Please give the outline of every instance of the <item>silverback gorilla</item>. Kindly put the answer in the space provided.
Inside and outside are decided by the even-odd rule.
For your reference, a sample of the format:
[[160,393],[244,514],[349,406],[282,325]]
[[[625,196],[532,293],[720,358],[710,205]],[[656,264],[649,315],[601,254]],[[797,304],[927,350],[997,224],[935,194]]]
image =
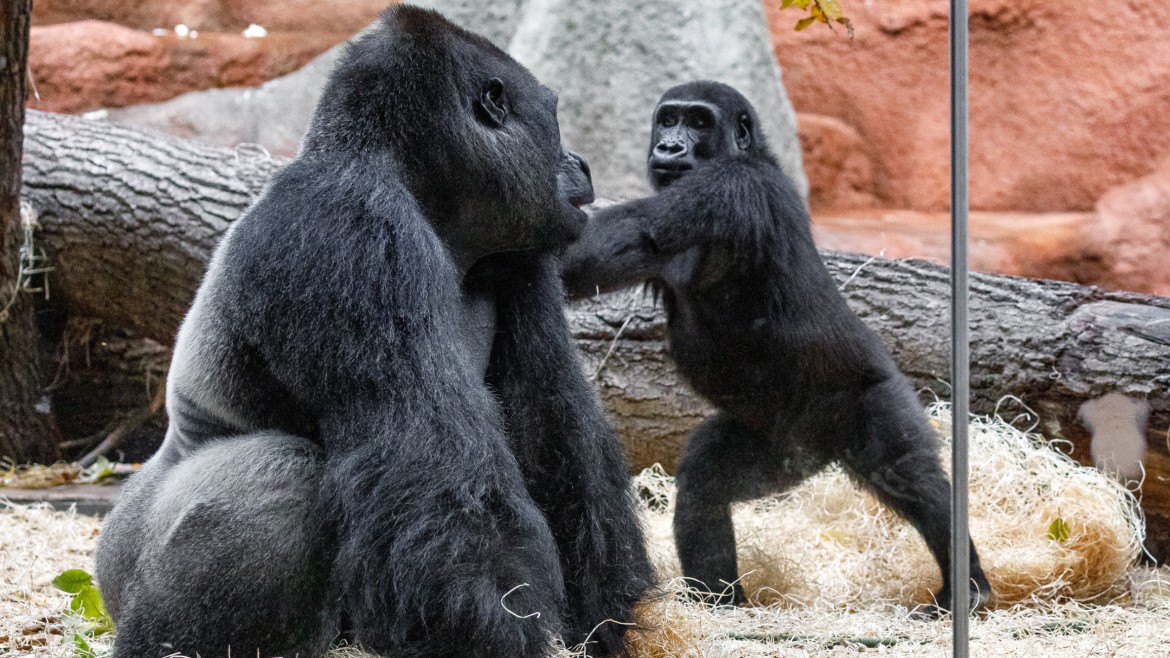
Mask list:
[[554,95],[503,52],[428,11],[402,6],[384,13],[377,28],[350,47],[332,75],[299,157],[273,178],[260,200],[225,234],[177,338],[166,394],[171,426],[161,449],[131,481],[105,525],[97,551],[98,575],[107,607],[118,624],[115,656],[316,656],[339,637],[386,656],[546,656],[556,635],[571,645],[587,639],[594,656],[622,653],[633,607],[652,583],[621,448],[581,370],[563,317],[558,252],[581,231],[592,189],[583,159],[561,150]]
[[[564,276],[569,295],[578,298],[646,281],[662,297],[667,315],[670,351],[682,375],[719,410],[693,433],[678,468],[678,497],[673,531],[684,574],[716,603],[738,603],[745,597],[738,580],[734,532],[728,504],[786,490],[835,460],[887,505],[906,517],[921,533],[942,570],[944,584],[935,605],[950,607],[949,487],[937,455],[936,441],[909,382],[898,370],[879,338],[850,311],[817,254],[803,202],[763,141],[755,111],[744,97],[729,86],[712,82],[694,82],[667,90],[655,111],[648,172],[657,195],[599,211],[565,255]],[[990,588],[971,545],[972,601],[987,602]]]

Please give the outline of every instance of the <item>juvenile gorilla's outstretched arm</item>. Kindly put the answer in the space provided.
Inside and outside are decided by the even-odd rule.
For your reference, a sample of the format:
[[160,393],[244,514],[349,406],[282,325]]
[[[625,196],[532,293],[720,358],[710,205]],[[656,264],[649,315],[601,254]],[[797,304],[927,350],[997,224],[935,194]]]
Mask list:
[[[771,216],[776,203],[793,206],[798,212],[803,210],[803,202],[787,181],[771,179],[752,166],[732,162],[719,170],[684,176],[652,196],[605,208],[594,213],[579,239],[568,247],[562,259],[564,285],[570,299],[579,299],[624,288],[641,282],[659,280],[682,285],[692,280],[698,268],[704,266],[719,268],[729,264],[708,262],[707,252],[720,247],[735,251],[758,249],[762,232],[757,230],[756,218]],[[736,208],[738,223],[730,224],[719,217],[730,208]]]
[[582,374],[562,309],[563,291],[555,257],[549,254],[502,254],[485,263],[497,285],[497,333],[485,379],[501,401],[510,441],[535,503],[544,513],[559,549],[567,602],[564,640],[569,647],[589,639],[589,655],[614,655],[625,649],[625,627],[613,620],[630,620],[634,606],[652,586],[652,572],[638,526],[621,444],[606,420],[595,394]]
[[570,299],[578,299],[627,287],[657,276],[661,268],[670,259],[660,254],[660,249],[651,235],[642,229],[654,212],[651,199],[642,199],[601,210],[591,217],[581,238],[569,247],[563,257],[563,279],[566,292]]

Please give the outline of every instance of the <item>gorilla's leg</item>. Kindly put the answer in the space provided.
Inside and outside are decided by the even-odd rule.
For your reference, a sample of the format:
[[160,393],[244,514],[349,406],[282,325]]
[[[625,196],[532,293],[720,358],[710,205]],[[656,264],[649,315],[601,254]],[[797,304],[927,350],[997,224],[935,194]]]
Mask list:
[[168,469],[148,464],[108,520],[98,559],[98,577],[119,629],[114,651],[117,658],[155,658],[176,653],[194,656],[261,655],[315,656],[323,653],[335,632],[323,613],[323,589],[328,573],[328,560],[319,554],[316,505],[320,454],[315,446],[306,440],[280,433],[264,433],[212,442]]
[[527,494],[521,475],[489,410],[478,423],[462,415],[462,399],[451,398],[436,418],[423,417],[409,425],[409,439],[386,436],[365,440],[326,461],[321,492],[338,523],[334,579],[355,644],[382,655],[437,658],[544,657],[551,653],[551,638],[561,630],[559,610],[563,604],[563,583],[555,545],[543,516]]
[[674,539],[684,575],[702,596],[703,600],[718,605],[734,605],[745,601],[744,592],[738,582],[736,543],[730,508],[732,502],[751,500],[786,489],[797,484],[809,473],[823,466],[825,460],[794,454],[785,459],[785,447],[747,427],[723,411],[706,419],[692,434],[677,470],[677,493],[674,520]]
[[510,440],[531,494],[547,518],[559,548],[567,596],[565,643],[572,646],[588,639],[590,656],[608,656],[622,651],[635,604],[652,588],[652,573],[635,510],[628,469],[619,440],[605,418],[595,392],[585,378],[565,320],[559,266],[551,256],[508,256],[496,259],[497,334],[486,379],[502,403]]
[[[942,573],[943,587],[935,597],[938,609],[949,609],[951,600],[950,561],[951,488],[939,460],[936,436],[927,423],[912,389],[899,374],[864,391],[858,406],[860,431],[846,441],[847,446],[839,455],[843,466],[886,505],[905,518],[919,531],[936,560]],[[989,600],[991,591],[973,542],[969,545],[972,607],[980,607]]]

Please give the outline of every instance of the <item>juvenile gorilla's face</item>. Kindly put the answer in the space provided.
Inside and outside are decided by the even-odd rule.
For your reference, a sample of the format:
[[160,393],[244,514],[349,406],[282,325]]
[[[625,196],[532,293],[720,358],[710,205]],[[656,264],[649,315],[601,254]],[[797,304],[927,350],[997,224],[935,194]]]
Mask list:
[[650,180],[655,190],[661,189],[708,162],[722,158],[737,158],[758,147],[754,126],[755,122],[750,105],[738,92],[714,83],[701,81],[675,87],[665,93],[655,109],[648,166]]
[[655,190],[665,187],[696,167],[701,161],[722,150],[719,127],[721,123],[718,107],[703,102],[673,99],[661,101],[655,112],[651,149],[648,160],[649,175]]

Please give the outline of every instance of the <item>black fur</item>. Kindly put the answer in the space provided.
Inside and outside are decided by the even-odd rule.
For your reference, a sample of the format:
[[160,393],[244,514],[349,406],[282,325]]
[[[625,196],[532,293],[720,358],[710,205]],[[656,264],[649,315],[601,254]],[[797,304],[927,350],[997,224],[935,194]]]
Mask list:
[[581,229],[592,191],[584,161],[560,148],[554,96],[504,53],[431,12],[400,6],[385,13],[377,29],[349,48],[326,89],[300,156],[272,180],[262,198],[225,235],[177,339],[168,385],[169,430],[162,449],[130,482],[104,527],[97,551],[98,576],[106,604],[117,623],[116,657],[260,655],[318,656],[339,636],[387,656],[546,656],[556,635],[572,646],[589,636],[593,655],[621,653],[634,606],[652,584],[620,445],[581,373],[564,320],[557,254]]
[[[880,339],[851,312],[817,254],[803,202],[764,144],[753,107],[733,88],[713,82],[696,82],[669,89],[657,109],[649,162],[656,195],[599,211],[566,254],[564,276],[571,298],[648,281],[663,298],[668,320],[670,353],[693,388],[720,410],[695,430],[679,466],[675,538],[685,575],[721,603],[738,603],[744,596],[739,584],[729,504],[788,489],[836,459],[855,479],[919,529],[943,572],[944,586],[935,601],[949,608],[949,486],[938,460],[935,437],[908,380],[899,371]],[[986,603],[990,590],[972,544],[971,565],[973,601]]]

